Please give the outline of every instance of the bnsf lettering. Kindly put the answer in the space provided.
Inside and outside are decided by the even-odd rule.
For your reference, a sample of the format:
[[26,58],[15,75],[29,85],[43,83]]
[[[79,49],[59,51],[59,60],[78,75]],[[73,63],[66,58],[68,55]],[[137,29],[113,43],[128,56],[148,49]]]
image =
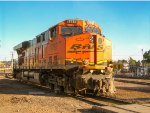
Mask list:
[[94,47],[94,45],[90,46],[92,45],[87,44],[83,46],[82,49],[87,49],[85,48],[89,49],[93,49]]
[[75,49],[73,50],[82,49],[93,49],[94,47],[94,45],[86,44],[85,45],[79,44],[73,44],[70,49]]
[[72,49],[76,50],[81,48],[82,45],[80,44],[75,44],[71,46],[71,50]]

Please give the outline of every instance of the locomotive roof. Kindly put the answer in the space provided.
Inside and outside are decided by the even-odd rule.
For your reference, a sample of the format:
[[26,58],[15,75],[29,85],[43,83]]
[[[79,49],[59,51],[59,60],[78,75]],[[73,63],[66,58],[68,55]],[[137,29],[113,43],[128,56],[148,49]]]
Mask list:
[[99,24],[98,24],[94,21],[87,20],[79,19],[67,19],[65,20],[60,22],[48,28],[50,29],[54,27],[55,26],[63,24],[61,23],[66,23],[68,21],[74,21],[78,22],[81,21],[79,22],[83,21],[81,22],[86,23],[93,25],[91,24],[96,25],[97,28],[98,26],[100,30],[102,30]]
[[30,45],[30,41],[31,40],[22,42],[14,47],[13,49],[16,50],[18,50],[22,48],[26,48]]
[[68,21],[72,22],[70,21],[78,22],[82,22],[84,26],[86,24],[91,25],[89,24],[94,25],[97,27],[99,27],[100,31],[101,30],[100,26],[96,23],[93,21],[86,20],[80,19],[67,19],[65,20],[60,22],[47,29],[47,30],[43,32],[38,35],[34,36],[37,37],[32,39],[32,40],[22,42],[14,47],[14,48],[12,49],[17,50],[21,48],[25,48],[30,46],[31,41],[33,41],[38,37],[42,35],[40,34],[43,34],[48,30],[54,27],[55,26],[63,24],[67,22]]

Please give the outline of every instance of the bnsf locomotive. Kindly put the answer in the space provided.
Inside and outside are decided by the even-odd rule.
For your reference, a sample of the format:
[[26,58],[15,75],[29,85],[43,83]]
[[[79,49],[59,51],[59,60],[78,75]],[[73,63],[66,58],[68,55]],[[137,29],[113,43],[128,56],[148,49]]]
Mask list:
[[83,94],[87,93],[91,93],[97,95],[112,93],[114,92],[113,76],[112,71],[112,42],[104,37],[102,33],[101,29],[97,23],[84,20],[75,20],[66,20],[59,23],[38,35],[32,40],[22,42],[13,48],[17,51],[18,57],[17,64],[14,63],[14,77],[19,80],[24,81],[28,81],[39,84],[48,86],[48,87],[56,92],[60,92],[62,91],[66,93],[76,94],[79,93]]

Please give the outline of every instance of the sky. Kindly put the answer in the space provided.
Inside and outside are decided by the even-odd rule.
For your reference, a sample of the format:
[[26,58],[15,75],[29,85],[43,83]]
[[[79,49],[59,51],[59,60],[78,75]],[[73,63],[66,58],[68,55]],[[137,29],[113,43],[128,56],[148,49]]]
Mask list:
[[150,2],[128,2],[130,1],[122,2],[104,2],[100,1],[92,2],[76,1],[68,2],[51,2],[53,1],[45,2],[18,2],[0,2],[0,60],[7,60],[11,59],[11,53],[14,52],[14,58],[17,58],[16,52],[12,48],[23,41],[33,39],[37,35],[46,30],[50,27],[56,24],[61,21],[68,19],[75,19],[77,18],[87,20],[94,21],[100,25],[102,29],[102,33],[109,39],[112,41],[113,51],[113,60],[124,59],[128,60],[130,56],[131,57],[137,60],[142,60],[142,53],[141,48],[144,52],[150,50]]

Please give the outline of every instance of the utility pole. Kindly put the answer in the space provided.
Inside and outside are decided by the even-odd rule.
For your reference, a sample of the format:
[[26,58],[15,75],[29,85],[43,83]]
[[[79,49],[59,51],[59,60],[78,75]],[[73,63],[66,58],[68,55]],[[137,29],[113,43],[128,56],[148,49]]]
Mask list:
[[142,61],[143,59],[142,65],[144,69],[144,53],[142,48]]
[[11,55],[12,59],[11,57],[12,62],[11,63],[12,73],[13,71],[13,67],[14,69],[13,65],[14,67],[13,62],[13,52],[11,52]]

